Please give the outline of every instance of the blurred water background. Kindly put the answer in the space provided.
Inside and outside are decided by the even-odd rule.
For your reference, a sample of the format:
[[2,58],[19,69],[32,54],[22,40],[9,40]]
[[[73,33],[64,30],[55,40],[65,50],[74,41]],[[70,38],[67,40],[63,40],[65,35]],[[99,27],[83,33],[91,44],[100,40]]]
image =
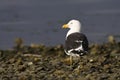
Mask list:
[[106,42],[108,34],[109,35],[114,35],[117,40],[120,40],[120,0],[0,0],[0,49],[5,49],[12,48],[14,45],[14,39],[19,37],[23,39],[25,44],[26,45],[30,45],[31,43],[40,44],[42,44],[41,43],[46,45],[51,46],[59,44],[64,44],[65,35],[68,30],[64,30],[60,27],[65,23],[72,19],[77,19],[81,21],[82,25],[82,32],[86,34],[88,38],[90,43],[101,43]]

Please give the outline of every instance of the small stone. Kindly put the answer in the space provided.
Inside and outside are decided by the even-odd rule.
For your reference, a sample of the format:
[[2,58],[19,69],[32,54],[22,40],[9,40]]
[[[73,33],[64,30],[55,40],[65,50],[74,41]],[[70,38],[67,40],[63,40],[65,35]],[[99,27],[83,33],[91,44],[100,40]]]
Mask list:
[[33,65],[33,62],[28,62],[29,67],[31,65]]
[[91,63],[95,61],[92,59],[90,59],[89,62],[91,62]]
[[100,46],[98,44],[94,44],[92,49],[91,50],[91,54],[94,55],[99,53]]
[[0,68],[0,74],[4,72],[5,72],[4,68]]
[[42,58],[39,58],[35,57],[34,60],[34,62],[36,62],[40,60]]
[[21,57],[20,59],[19,57],[16,63],[18,65],[23,64],[22,61]]
[[21,38],[16,38],[15,41],[16,47],[21,48],[23,45],[23,39]]
[[89,80],[91,76],[91,74],[87,74],[85,78],[87,79],[85,80]]
[[66,58],[63,60],[63,64],[64,63],[68,65],[70,65],[70,58],[68,58],[70,57]]
[[15,61],[15,59],[13,58],[9,60],[10,63],[14,63]]
[[26,67],[23,65],[19,65],[18,70],[19,71],[25,71]]
[[114,54],[118,53],[118,50],[114,49],[116,50],[113,50],[111,51],[111,55],[116,55]]
[[61,70],[57,70],[53,73],[56,75],[63,75],[64,73],[65,72]]
[[32,43],[30,46],[33,48],[39,48],[40,45]]
[[27,77],[23,76],[21,76],[20,75],[19,80],[27,80]]
[[110,35],[108,38],[108,42],[114,44],[115,43],[115,39],[114,36]]
[[2,51],[0,51],[0,57],[2,57],[3,53],[2,55]]

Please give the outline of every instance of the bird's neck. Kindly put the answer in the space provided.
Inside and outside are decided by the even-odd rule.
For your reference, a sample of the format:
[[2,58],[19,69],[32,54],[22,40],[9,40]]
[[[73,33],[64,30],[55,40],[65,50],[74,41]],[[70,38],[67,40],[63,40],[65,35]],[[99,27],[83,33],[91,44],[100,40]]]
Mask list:
[[67,32],[66,39],[70,34],[78,32],[79,33],[80,33],[80,29],[71,29]]

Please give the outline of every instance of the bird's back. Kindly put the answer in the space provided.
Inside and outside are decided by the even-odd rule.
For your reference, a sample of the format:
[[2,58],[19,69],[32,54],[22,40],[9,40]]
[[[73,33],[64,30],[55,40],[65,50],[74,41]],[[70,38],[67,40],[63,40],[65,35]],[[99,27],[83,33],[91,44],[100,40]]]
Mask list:
[[65,48],[66,52],[71,51],[69,50],[73,50],[73,52],[77,52],[75,53],[79,52],[77,53],[81,52],[79,51],[80,52],[77,51],[77,47],[78,48],[81,46],[83,50],[80,51],[87,51],[88,51],[88,42],[87,38],[84,34],[76,32],[77,33],[73,33],[68,36],[65,42]]

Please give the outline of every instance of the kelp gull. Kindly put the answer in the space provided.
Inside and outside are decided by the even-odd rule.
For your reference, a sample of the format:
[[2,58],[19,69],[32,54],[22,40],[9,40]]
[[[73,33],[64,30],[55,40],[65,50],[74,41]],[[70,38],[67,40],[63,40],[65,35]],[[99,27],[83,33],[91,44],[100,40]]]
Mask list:
[[72,57],[79,57],[89,52],[87,52],[88,50],[88,42],[87,38],[84,34],[80,32],[81,28],[81,23],[77,20],[71,20],[67,23],[69,24],[65,24],[61,27],[64,28],[70,28],[70,29],[67,33],[65,43],[65,53],[68,55],[70,55],[70,61],[72,64]]

